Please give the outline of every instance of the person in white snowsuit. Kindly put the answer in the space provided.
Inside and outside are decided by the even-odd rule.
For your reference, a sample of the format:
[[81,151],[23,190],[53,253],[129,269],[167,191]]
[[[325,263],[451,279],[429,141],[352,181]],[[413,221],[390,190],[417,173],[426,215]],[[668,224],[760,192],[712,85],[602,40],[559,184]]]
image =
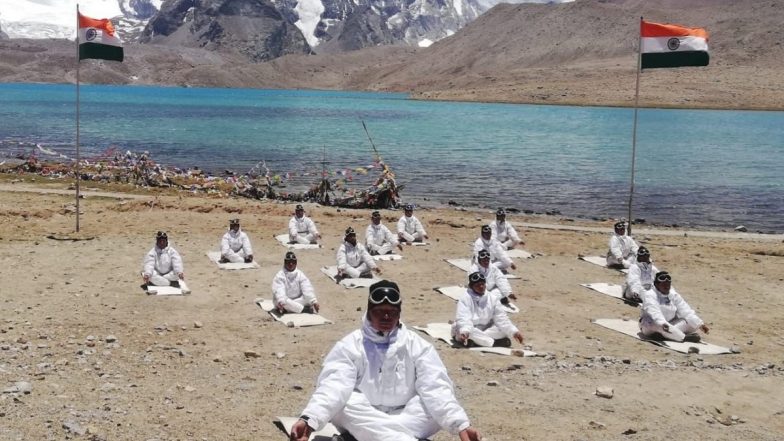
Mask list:
[[651,263],[649,250],[642,245],[637,252],[637,261],[629,267],[629,271],[626,277],[626,281],[623,287],[623,298],[635,302],[642,302],[642,293],[652,288],[655,274],[659,272],[656,266]]
[[297,205],[295,209],[295,214],[290,220],[288,225],[289,237],[289,241],[292,243],[307,244],[315,244],[322,238],[313,220],[306,216],[305,215],[303,205]]
[[371,272],[375,272],[381,275],[381,270],[362,244],[356,242],[356,234],[352,227],[348,227],[345,232],[344,240],[337,252],[337,266],[339,278],[350,278],[371,277]]
[[477,262],[471,265],[470,272],[479,272],[485,277],[486,289],[486,293],[498,295],[501,300],[502,304],[508,304],[509,299],[516,300],[517,296],[513,294],[511,286],[506,276],[494,265],[490,263],[491,258],[490,253],[486,250],[482,250],[477,253]]
[[156,245],[144,256],[142,274],[143,280],[146,285],[163,286],[179,286],[179,281],[185,279],[184,272],[183,261],[180,255],[174,248],[169,246],[167,233],[159,230],[156,234]]
[[386,226],[381,223],[381,216],[379,211],[373,211],[371,215],[371,224],[367,227],[365,236],[366,240],[366,245],[368,252],[372,255],[381,255],[390,254],[395,246],[402,251],[402,247],[399,242],[398,237],[391,232]]
[[644,291],[640,322],[640,327],[642,334],[648,337],[662,337],[666,339],[680,342],[685,341],[695,342],[700,340],[700,335],[695,331],[700,330],[705,333],[709,333],[709,328],[695,312],[671,286],[671,277],[666,271],[656,273],[652,289]]
[[625,222],[617,222],[614,226],[614,232],[609,241],[609,249],[606,258],[607,266],[617,268],[629,268],[636,260],[636,255],[638,246],[632,237],[626,235],[626,226]]
[[397,224],[397,230],[400,242],[404,242],[410,245],[413,242],[423,242],[429,238],[421,223],[416,216],[413,216],[413,205],[408,204],[404,206],[404,215],[399,220]]
[[452,333],[455,340],[468,346],[472,344],[485,347],[502,346],[507,347],[511,346],[511,337],[523,344],[523,335],[511,321],[502,307],[499,294],[486,292],[486,279],[480,272],[474,272],[469,275],[469,287],[457,303],[456,316],[452,329]]
[[524,243],[519,236],[516,230],[512,224],[506,221],[506,212],[503,208],[499,208],[496,212],[496,221],[490,224],[492,233],[492,237],[499,241],[506,249],[512,249],[517,245],[522,243],[524,246]]
[[297,313],[318,313],[320,306],[314,292],[313,286],[305,274],[297,268],[297,256],[290,251],[285,254],[283,267],[274,277],[272,283],[273,301],[278,310],[282,313],[288,312]]
[[253,250],[248,235],[240,229],[240,223],[239,219],[231,219],[229,222],[229,229],[222,237],[220,245],[221,256],[220,263],[249,263],[253,261]]
[[491,263],[500,269],[504,273],[510,269],[514,270],[517,268],[513,261],[502,244],[492,237],[492,231],[489,225],[484,225],[481,229],[480,237],[475,241],[473,245],[472,262],[477,262],[478,253],[482,250],[487,250],[491,256]]
[[435,348],[416,333],[409,330],[400,320],[402,300],[398,286],[393,282],[382,280],[370,286],[367,310],[361,327],[340,340],[327,355],[314,392],[300,417],[291,429],[290,441],[307,441],[312,432],[322,429],[330,420],[343,433],[349,432],[355,439],[363,441],[414,441],[430,438],[442,428],[457,436],[462,441],[477,441],[481,439],[481,433],[471,425],[466,413],[455,397],[453,384]]

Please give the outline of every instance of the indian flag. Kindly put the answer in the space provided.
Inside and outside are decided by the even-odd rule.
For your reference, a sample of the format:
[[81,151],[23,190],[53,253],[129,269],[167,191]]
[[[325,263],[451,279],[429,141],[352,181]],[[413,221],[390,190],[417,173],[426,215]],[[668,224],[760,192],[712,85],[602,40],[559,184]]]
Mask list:
[[705,66],[709,65],[708,40],[708,32],[703,28],[690,28],[677,25],[648,22],[642,20],[641,25],[641,69],[652,68],[664,68],[690,66]]
[[121,41],[116,34],[114,27],[109,19],[95,19],[84,16],[77,12],[79,26],[77,38],[77,42],[79,46],[79,60],[86,59],[101,59],[118,61],[122,62],[124,58],[124,53]]

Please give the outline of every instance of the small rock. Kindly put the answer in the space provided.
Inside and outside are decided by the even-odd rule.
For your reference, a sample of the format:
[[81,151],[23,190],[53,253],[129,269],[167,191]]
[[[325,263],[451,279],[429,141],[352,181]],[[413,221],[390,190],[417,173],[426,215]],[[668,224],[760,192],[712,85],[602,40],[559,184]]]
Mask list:
[[247,358],[258,358],[261,356],[256,352],[251,350],[248,350],[244,351],[244,356]]
[[730,352],[736,354],[742,353],[739,347],[735,345],[733,345],[732,347],[731,345]]
[[86,434],[86,429],[76,422],[68,420],[68,421],[63,422],[62,427],[68,431],[74,434],[82,436]]
[[595,394],[596,396],[609,399],[613,398],[614,392],[613,388],[608,386],[601,386],[596,389]]
[[635,430],[630,428],[623,432],[622,431],[622,435],[630,435],[635,434],[638,432]]
[[746,232],[748,231],[746,227],[742,225],[736,226],[734,230],[738,232]]
[[113,343],[117,341],[117,337],[113,335],[109,335],[105,337],[105,341],[108,343]]
[[295,390],[301,390],[304,388],[300,385],[296,384],[291,387]]
[[198,329],[198,328],[202,328],[203,326],[202,322],[198,321],[194,321],[193,326]]
[[602,430],[606,428],[606,425],[600,422],[594,421],[590,421],[589,423],[589,427],[593,429],[600,430]]
[[754,342],[753,340],[749,340],[747,343],[747,345],[751,346],[752,344],[753,346]]
[[498,381],[496,381],[492,380],[487,383],[487,386],[497,386],[499,385]]
[[278,359],[281,359],[285,357],[287,355],[283,352],[276,352],[275,355]]

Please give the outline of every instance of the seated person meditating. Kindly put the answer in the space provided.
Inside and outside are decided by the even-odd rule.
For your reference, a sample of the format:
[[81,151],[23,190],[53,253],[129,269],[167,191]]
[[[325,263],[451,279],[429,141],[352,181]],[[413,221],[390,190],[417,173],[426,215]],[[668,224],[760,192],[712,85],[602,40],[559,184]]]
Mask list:
[[316,298],[312,284],[304,273],[297,268],[297,256],[290,251],[285,254],[283,267],[275,276],[272,282],[273,300],[276,307],[281,313],[289,312],[296,313],[318,313],[320,306]]
[[510,269],[514,270],[517,268],[503,245],[499,241],[492,237],[492,231],[489,225],[485,225],[481,227],[480,236],[473,244],[473,249],[472,262],[476,262],[478,254],[481,250],[486,250],[491,255],[491,264],[497,267],[505,273]]
[[185,278],[182,258],[174,248],[169,246],[167,233],[159,230],[156,234],[156,241],[155,246],[145,255],[143,263],[142,277],[145,285],[162,286],[169,286],[180,287],[179,281]]
[[609,249],[606,258],[607,266],[613,268],[629,268],[636,260],[636,255],[638,246],[631,236],[626,235],[626,223],[622,221],[614,224],[614,232],[609,241]]
[[640,322],[640,329],[644,336],[654,338],[662,338],[679,342],[685,341],[694,342],[700,341],[700,335],[696,332],[700,330],[707,334],[709,329],[695,312],[671,286],[671,277],[666,271],[656,273],[652,289],[644,291]]
[[486,293],[491,294],[497,294],[501,300],[501,304],[508,304],[510,299],[516,300],[517,296],[513,294],[511,286],[506,276],[494,265],[490,264],[490,253],[486,250],[481,250],[477,255],[477,263],[471,265],[470,272],[479,272],[485,277],[486,285]]
[[502,307],[499,294],[486,293],[486,283],[485,278],[480,272],[474,272],[469,275],[469,286],[457,304],[456,316],[452,331],[455,340],[467,346],[472,345],[487,347],[499,346],[511,347],[511,337],[523,344],[523,335],[510,320]]
[[253,262],[253,253],[250,241],[247,234],[240,229],[240,223],[239,219],[231,219],[229,222],[229,230],[222,236],[220,247],[221,254],[220,263],[249,263]]
[[316,244],[321,237],[320,233],[317,229],[315,224],[311,218],[305,216],[304,207],[298,204],[295,209],[295,214],[290,220],[288,225],[289,235],[289,240],[292,243],[307,244]]
[[402,251],[402,247],[399,242],[398,237],[391,232],[386,226],[381,223],[381,216],[379,211],[373,211],[371,217],[371,223],[366,230],[365,236],[367,249],[371,255],[381,255],[390,254],[395,246]]
[[443,428],[458,437],[460,441],[480,441],[481,433],[471,426],[467,415],[456,399],[452,382],[435,348],[416,333],[411,331],[400,321],[402,299],[398,285],[393,282],[382,280],[370,286],[366,312],[361,327],[340,340],[327,355],[317,382],[317,387],[297,422],[292,426],[290,441],[307,441],[313,431],[321,430],[330,420],[343,433],[348,432],[358,441],[416,441],[430,438]]
[[410,204],[406,204],[404,207],[404,215],[399,220],[397,224],[397,230],[400,242],[408,244],[415,242],[422,242],[428,239],[428,236],[421,223],[413,213],[414,207]]
[[490,224],[492,232],[492,237],[499,241],[506,249],[512,249],[517,245],[522,243],[524,246],[524,243],[518,235],[516,230],[512,224],[506,221],[506,210],[503,208],[499,208],[496,212],[496,221]]
[[337,259],[338,279],[347,278],[358,278],[363,277],[368,278],[372,277],[371,271],[381,275],[381,270],[361,243],[357,243],[356,234],[352,227],[348,227],[345,232],[344,240],[337,252]]
[[650,257],[650,253],[646,247],[640,246],[637,252],[637,261],[629,267],[629,271],[626,277],[626,281],[623,287],[623,298],[633,302],[642,302],[642,293],[646,290],[652,289],[654,277],[658,270],[651,262]]

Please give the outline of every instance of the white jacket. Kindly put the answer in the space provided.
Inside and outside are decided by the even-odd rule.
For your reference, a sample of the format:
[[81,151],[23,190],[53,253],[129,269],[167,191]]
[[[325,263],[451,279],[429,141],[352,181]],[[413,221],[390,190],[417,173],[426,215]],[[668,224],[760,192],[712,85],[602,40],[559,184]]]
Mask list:
[[290,238],[294,238],[300,234],[309,234],[318,235],[319,233],[314,222],[309,217],[305,216],[298,218],[295,214],[290,220],[288,226],[289,234]]
[[486,290],[489,291],[497,288],[504,297],[508,296],[513,291],[506,276],[497,266],[490,264],[487,268],[483,267],[477,263],[472,264],[469,273],[478,272],[485,276],[486,282]]
[[455,324],[459,334],[468,334],[475,328],[483,331],[494,325],[511,339],[518,331],[518,328],[510,321],[500,302],[500,296],[494,293],[487,292],[481,296],[474,292],[471,288],[467,288],[457,305]]
[[638,250],[638,246],[631,236],[623,235],[619,235],[614,232],[609,241],[608,257],[613,257],[618,264],[631,256],[635,256]]
[[504,246],[499,241],[494,238],[487,240],[480,236],[474,243],[473,248],[472,262],[476,262],[479,251],[486,250],[490,253],[491,258],[491,262],[501,261],[505,267],[511,266],[512,260],[509,256]]
[[397,224],[397,229],[398,233],[405,232],[412,235],[418,232],[423,236],[427,235],[421,223],[416,216],[406,217],[408,216],[403,215],[399,220]]
[[505,221],[502,223],[497,220],[490,224],[492,234],[492,238],[496,239],[502,243],[510,239],[517,243],[522,242],[518,234],[513,226],[509,222]]
[[398,241],[397,236],[392,234],[392,233],[385,225],[381,224],[376,225],[371,223],[367,228],[365,236],[366,240],[366,245],[367,243],[369,248],[371,244],[379,247],[388,242],[394,246],[398,246]]
[[222,255],[228,255],[231,253],[236,253],[242,250],[245,256],[253,255],[253,253],[250,241],[246,233],[239,229],[236,233],[232,230],[229,230],[222,236],[220,248]]
[[143,275],[152,277],[154,269],[159,275],[165,275],[172,271],[179,275],[184,272],[183,263],[182,259],[179,253],[171,246],[161,249],[155,246],[145,255],[143,263]]
[[327,355],[317,382],[317,387],[303,413],[310,417],[309,424],[319,430],[345,406],[351,394],[355,390],[363,394],[374,407],[384,409],[401,407],[418,394],[430,415],[442,428],[454,434],[470,426],[467,415],[454,396],[453,385],[441,360],[433,346],[418,335],[409,331],[402,323],[397,330],[392,331],[388,338],[388,349],[384,350],[386,343],[370,340],[361,329],[354,331],[339,341]]
[[312,284],[302,271],[296,268],[294,271],[289,271],[283,268],[273,277],[272,286],[274,304],[285,303],[289,299],[294,300],[303,297],[307,304],[313,304],[317,302]]
[[337,252],[337,268],[340,270],[344,270],[349,266],[355,268],[359,267],[362,263],[366,263],[370,269],[376,268],[377,265],[372,257],[361,243],[357,243],[356,246],[344,241],[339,248]]
[[669,323],[678,318],[682,319],[695,328],[701,326],[703,322],[692,309],[672,287],[667,295],[662,294],[654,286],[652,289],[644,291],[642,295],[643,303],[641,314],[641,320],[649,324],[655,324],[660,326],[666,323]]
[[636,262],[630,266],[626,278],[626,284],[630,292],[638,294],[641,297],[644,291],[652,288],[655,275],[658,271],[657,267],[652,263],[640,262]]

